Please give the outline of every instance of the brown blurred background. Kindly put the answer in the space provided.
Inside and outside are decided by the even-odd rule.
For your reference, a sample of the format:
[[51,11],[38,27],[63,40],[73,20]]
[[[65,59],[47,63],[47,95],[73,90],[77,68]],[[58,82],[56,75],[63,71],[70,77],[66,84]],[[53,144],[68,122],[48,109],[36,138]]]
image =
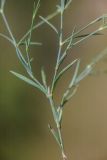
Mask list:
[[[43,95],[32,87],[21,81],[9,73],[10,69],[21,73],[25,73],[23,68],[17,59],[14,48],[4,39],[0,38],[0,160],[60,160],[60,151],[48,129],[48,123],[53,123],[49,105],[47,101]],[[100,74],[95,76],[90,76],[81,82],[77,93],[73,98],[66,106],[63,119],[63,135],[67,154],[69,160],[107,160],[107,74]],[[48,83],[50,83],[51,78],[54,68],[57,52],[57,38],[53,31],[45,25],[42,26],[34,32],[33,40],[43,42],[43,47],[33,47],[32,49],[31,56],[34,57],[33,68],[36,75],[40,80],[40,68],[44,66],[47,73]],[[76,24],[77,29],[105,13],[107,13],[107,0],[73,0],[72,5],[65,14],[65,36],[69,35]],[[33,0],[7,0],[5,8],[5,12],[9,22],[11,24],[11,28],[17,40],[19,40],[29,28],[31,20],[33,4]],[[104,35],[94,37],[86,41],[75,47],[69,55],[68,59],[66,59],[65,64],[69,63],[72,60],[77,57],[82,59],[81,69],[89,62],[94,55],[100,53],[107,45],[107,31],[103,31]],[[57,9],[55,7],[59,2],[59,0],[41,0],[41,6],[39,11],[39,15],[45,16]],[[56,93],[57,102],[59,102],[61,95],[63,92],[70,79],[72,71],[69,71],[61,80],[59,84]],[[107,60],[104,60],[97,65],[96,69],[100,70],[107,69]],[[1,18],[0,17],[0,32],[7,32]],[[59,18],[58,16],[51,21],[58,27],[58,22]],[[92,31],[94,27],[89,30]]]

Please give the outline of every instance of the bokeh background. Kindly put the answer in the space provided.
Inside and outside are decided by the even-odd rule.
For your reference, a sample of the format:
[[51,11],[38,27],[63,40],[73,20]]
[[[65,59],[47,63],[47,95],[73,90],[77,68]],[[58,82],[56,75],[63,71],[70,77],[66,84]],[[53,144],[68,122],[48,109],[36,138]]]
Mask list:
[[[14,48],[4,39],[0,37],[0,160],[56,160],[61,159],[60,151],[48,129],[48,123],[54,124],[53,123],[50,107],[46,99],[41,93],[12,75],[9,71],[13,70],[21,73],[25,72],[18,60],[16,56]],[[95,76],[90,76],[81,82],[77,93],[67,105],[64,111],[63,124],[62,130],[67,154],[69,160],[107,160],[107,75],[102,73]],[[31,56],[34,57],[33,68],[36,75],[40,80],[40,70],[43,65],[47,74],[48,82],[49,84],[53,73],[57,52],[57,38],[53,31],[45,25],[42,26],[33,33],[33,40],[43,42],[43,47],[33,47],[31,51]],[[71,7],[66,11],[64,19],[65,21],[64,27],[65,37],[69,35],[76,24],[77,29],[105,13],[107,13],[107,0],[73,0]],[[16,39],[19,40],[29,28],[31,20],[33,4],[33,0],[9,0],[6,2],[5,11],[6,15]],[[105,48],[107,47],[107,31],[103,31],[104,35],[94,37],[82,43],[74,48],[65,62],[65,65],[75,58],[81,58],[81,70],[91,60],[93,56],[101,52]],[[56,9],[56,4],[58,4],[60,0],[41,0],[41,5],[38,15],[46,16],[51,13]],[[58,103],[65,88],[72,75],[73,71],[69,71],[61,80],[56,91],[56,101]],[[102,71],[107,69],[107,61],[106,59],[97,64],[96,70]],[[5,27],[0,16],[0,32],[6,33]],[[59,15],[51,21],[58,27]],[[87,31],[91,31],[95,28],[93,27]],[[38,17],[36,21],[39,21]]]

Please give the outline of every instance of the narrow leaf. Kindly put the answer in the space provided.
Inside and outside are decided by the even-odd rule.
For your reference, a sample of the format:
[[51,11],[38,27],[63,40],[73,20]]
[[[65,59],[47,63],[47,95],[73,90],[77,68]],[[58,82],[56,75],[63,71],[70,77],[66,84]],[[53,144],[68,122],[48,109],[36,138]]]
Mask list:
[[[36,6],[35,2],[34,2],[34,10],[33,9],[32,22],[31,22],[31,26],[29,31],[28,39],[26,40],[27,41],[27,47],[26,46],[27,58],[28,58],[28,61],[29,61],[29,54],[28,54],[29,47],[31,42],[31,38],[32,38],[32,31],[33,31],[34,22],[36,15],[40,6],[40,0],[38,0],[38,2]],[[30,66],[30,63],[29,66]],[[29,63],[29,62],[28,62]]]
[[[34,45],[41,46],[43,44],[39,42],[30,42],[30,45]],[[26,42],[20,42],[22,43],[17,44],[21,46],[22,45],[26,45]]]
[[40,6],[40,0],[38,0],[37,6],[34,1],[34,8],[32,20],[33,18],[34,20],[37,13]]
[[43,68],[42,67],[41,72],[42,81],[45,87],[47,88],[46,77],[46,75]]
[[[76,27],[73,28],[75,29],[73,29],[71,37],[69,39],[67,47],[66,47],[64,52],[61,57],[59,61],[59,65],[61,65],[68,54],[67,53],[67,52],[71,47],[73,44],[74,32]],[[63,43],[63,44],[66,43],[66,39]]]
[[30,60],[27,50],[27,44],[28,44],[26,40],[25,43],[26,41],[25,45],[26,45],[27,59],[28,61],[26,63],[26,61],[22,54],[18,48],[16,48],[16,52],[19,59],[22,64],[27,71],[29,75],[32,75],[31,65],[30,64]]
[[0,33],[0,36],[4,38],[10,42],[10,43],[14,44],[12,39],[4,34]]
[[65,0],[66,6],[65,4],[65,9],[67,9],[70,4],[71,4],[72,0]]
[[61,122],[63,110],[61,109],[63,109],[60,105],[57,110],[58,114],[59,125]]
[[77,63],[75,71],[72,79],[69,85],[69,88],[71,88],[75,83],[78,73],[80,65],[80,60],[78,60]]
[[66,101],[69,101],[75,94],[77,90],[78,86],[79,85],[75,86],[75,87],[72,92],[72,93],[67,96]]
[[65,104],[66,103],[74,96],[77,90],[78,86],[77,84],[73,89],[71,92],[71,89],[66,91],[63,97],[61,103],[62,108]]
[[101,31],[105,29],[107,29],[107,26],[103,26],[105,27],[100,27],[100,28],[94,31],[88,35],[82,38],[74,43],[73,42],[73,46],[74,46],[84,41],[85,40],[86,40],[96,34],[100,32],[98,31]]
[[[61,106],[65,106],[64,105],[68,100],[67,99],[70,93],[73,86],[77,84],[76,81],[76,79],[77,77],[80,64],[80,60],[78,60],[77,63],[74,73],[73,77],[68,87],[68,88],[63,95],[61,102]],[[72,96],[72,95],[71,94],[71,96]]]
[[58,113],[53,100],[52,96],[50,96],[50,88],[48,86],[48,98],[50,102],[51,108],[55,122],[56,122],[57,125],[58,122]]
[[26,61],[18,48],[16,48],[16,53],[20,61],[24,67],[29,73],[30,71],[30,70]]
[[35,87],[41,91],[44,92],[44,90],[36,83],[30,79],[20,74],[13,71],[10,71],[11,73],[20,79],[24,81],[30,85],[34,86]]
[[[80,38],[85,37],[89,35],[90,35],[90,33],[88,34],[84,34],[74,37],[75,38]],[[102,35],[104,35],[102,33],[98,32],[99,33],[94,33],[93,36]]]
[[55,83],[62,77],[65,72],[69,70],[72,66],[74,64],[77,62],[77,59],[75,60],[68,65],[63,69],[62,70],[57,76],[55,80]]
[[61,146],[60,141],[60,140],[59,136],[53,128],[49,125],[48,126],[52,134],[56,140],[59,145],[60,146]]
[[78,84],[79,82],[90,74],[92,70],[92,66],[91,65],[87,65],[85,69],[80,73],[76,79],[75,83]]
[[38,16],[46,23],[58,34],[58,31],[55,26],[51,23],[45,18],[41,16]]

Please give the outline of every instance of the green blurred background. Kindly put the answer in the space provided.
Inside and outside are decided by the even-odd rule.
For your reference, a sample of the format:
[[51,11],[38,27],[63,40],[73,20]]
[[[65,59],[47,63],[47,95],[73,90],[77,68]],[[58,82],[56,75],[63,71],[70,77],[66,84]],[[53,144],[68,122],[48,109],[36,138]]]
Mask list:
[[[25,72],[23,68],[17,59],[14,48],[4,39],[0,38],[0,160],[60,160],[60,151],[48,129],[48,123],[53,124],[50,107],[47,101],[43,95],[32,87],[21,81],[9,73],[10,69],[21,73]],[[73,98],[66,106],[63,119],[63,135],[67,154],[69,160],[107,160],[107,74],[100,74],[95,76],[90,76],[81,82],[77,93]],[[34,57],[33,68],[36,75],[40,80],[40,70],[43,65],[47,74],[48,83],[50,83],[54,68],[57,52],[57,38],[53,31],[45,25],[34,31],[33,40],[43,42],[43,47],[33,47],[31,51],[31,56]],[[107,13],[107,0],[73,0],[72,5],[65,14],[65,36],[69,35],[76,24],[77,29],[103,14]],[[17,40],[19,40],[29,28],[31,20],[33,4],[34,0],[7,0],[5,8],[5,12],[8,20],[11,25],[11,28]],[[84,42],[74,48],[65,62],[65,65],[75,58],[81,58],[82,60],[81,69],[89,62],[94,55],[100,53],[107,45],[107,31],[103,31],[104,35],[95,37]],[[39,11],[39,15],[46,16],[51,13],[56,9],[56,4],[58,4],[60,0],[41,0],[41,6]],[[70,71],[61,79],[56,92],[56,97],[57,103],[59,102],[61,95],[70,79],[72,71]],[[96,68],[100,70],[107,69],[107,59],[99,63]],[[0,19],[0,32],[7,32],[1,18]],[[58,16],[51,21],[58,27],[58,22],[59,18]],[[91,32],[94,28],[93,26],[90,30]]]

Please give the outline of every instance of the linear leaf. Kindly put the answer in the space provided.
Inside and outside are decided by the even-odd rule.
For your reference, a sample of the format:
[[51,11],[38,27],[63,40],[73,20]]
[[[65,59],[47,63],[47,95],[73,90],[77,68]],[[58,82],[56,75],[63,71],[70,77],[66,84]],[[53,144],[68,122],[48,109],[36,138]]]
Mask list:
[[48,126],[52,134],[56,140],[59,145],[60,146],[61,146],[60,141],[60,140],[59,136],[53,128],[49,125]]
[[[90,35],[90,33],[88,34],[84,34],[77,36],[73,37],[76,38],[80,38],[85,37],[89,35]],[[94,33],[93,36],[102,35],[104,35],[102,33],[98,32],[99,33]]]
[[92,66],[91,65],[87,65],[85,69],[80,73],[76,79],[75,83],[78,84],[79,82],[90,74],[92,70]]
[[16,48],[16,52],[19,59],[22,63],[25,68],[28,66],[27,63],[21,53],[18,48]]
[[[66,47],[64,52],[60,58],[59,63],[59,65],[61,65],[68,54],[67,53],[67,52],[71,47],[73,44],[74,32],[76,27],[73,28],[75,29],[73,29],[71,37],[69,39],[67,47]],[[63,44],[66,43],[66,39],[63,43]]]
[[73,42],[73,46],[74,46],[80,43],[89,38],[98,33],[100,32],[98,31],[104,31],[102,30],[107,29],[107,26],[103,26],[105,27],[100,27],[100,28],[96,30],[84,37],[74,43]]
[[4,34],[0,33],[0,36],[4,38],[9,41],[9,42],[13,44],[13,40]]
[[38,16],[46,23],[58,34],[58,31],[55,26],[51,23],[45,18],[41,16]]
[[75,60],[68,65],[63,69],[62,70],[57,76],[55,80],[55,83],[57,83],[57,82],[63,75],[63,74],[71,68],[73,64],[77,62],[77,59]]
[[105,19],[106,17],[107,19],[107,15],[105,15],[107,14],[103,15],[95,19],[80,29],[74,34],[76,35],[80,33],[88,28],[94,24],[95,24],[100,21]]
[[[37,6],[34,1],[34,8],[32,18],[32,20],[29,32],[28,39],[24,42],[28,45],[26,45],[26,50],[28,62],[30,68],[31,68],[29,60],[30,59],[29,56],[29,51],[28,53],[30,45],[32,36],[32,34],[34,23],[35,18],[37,13],[40,6],[40,0],[38,0]],[[27,44],[26,42],[27,40]],[[20,42],[19,41],[19,43],[20,43]]]
[[47,88],[46,77],[46,75],[43,68],[42,67],[41,72],[42,81],[45,87]]
[[50,97],[50,88],[48,86],[48,95],[49,93],[48,98],[49,99],[51,108],[55,122],[56,122],[57,125],[58,121],[58,113],[55,105],[53,99],[51,95]]
[[58,118],[59,124],[61,123],[63,110],[61,109],[64,109],[60,106],[59,105],[57,110],[58,114]]
[[40,0],[38,0],[37,6],[34,1],[34,8],[32,20],[33,18],[34,20],[37,13],[40,6]]
[[44,92],[44,90],[36,83],[30,79],[20,74],[13,71],[10,71],[11,73],[20,79],[31,85],[35,87],[41,91]]
[[72,93],[67,96],[66,101],[67,101],[72,98],[75,94],[77,90],[78,86],[79,85],[75,86],[75,87],[72,92]]
[[[73,86],[77,84],[76,81],[76,79],[77,77],[80,64],[80,60],[78,60],[77,63],[74,73],[73,77],[68,87],[68,88],[65,92],[62,97],[61,104],[61,106],[65,106],[63,105],[69,100],[67,99],[70,93]],[[71,96],[72,96],[72,95],[71,94]]]
[[78,72],[80,65],[80,58],[77,62],[77,63],[73,77],[69,85],[69,88],[71,88],[75,83],[78,73]]
[[[39,42],[30,42],[30,45],[34,45],[41,46],[43,44]],[[20,42],[22,43],[17,44],[21,46],[22,45],[26,45],[26,42]]]
[[72,0],[65,0],[66,3],[65,8],[65,9],[68,8],[69,5],[71,4]]
[[62,108],[65,104],[66,103],[74,96],[77,90],[78,86],[77,84],[72,91],[70,90],[69,89],[67,93],[66,91],[63,97],[61,103]]
[[16,49],[16,53],[20,61],[26,70],[29,71],[29,68],[27,63],[21,53],[19,49],[17,47]]

